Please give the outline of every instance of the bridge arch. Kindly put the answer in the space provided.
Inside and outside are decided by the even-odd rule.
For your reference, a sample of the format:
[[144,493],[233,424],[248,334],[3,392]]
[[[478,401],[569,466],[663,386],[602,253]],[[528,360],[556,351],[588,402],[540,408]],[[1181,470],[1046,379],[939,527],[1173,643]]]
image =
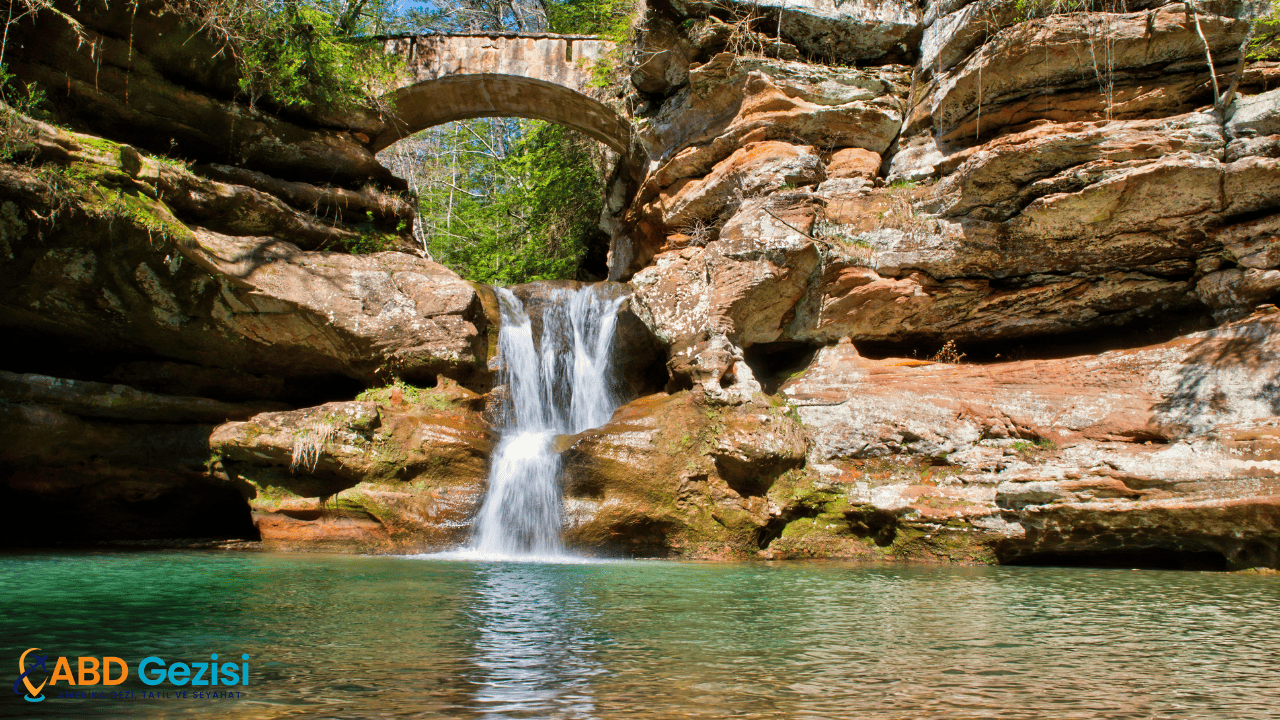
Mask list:
[[386,96],[394,101],[394,112],[386,129],[371,143],[375,152],[422,129],[452,121],[483,117],[517,117],[546,120],[583,132],[625,156],[632,151],[633,135],[629,121],[592,95],[592,68],[614,47],[613,43],[586,36],[496,33],[481,35],[438,35],[386,38],[384,48],[387,53],[401,56],[407,69],[397,87]]

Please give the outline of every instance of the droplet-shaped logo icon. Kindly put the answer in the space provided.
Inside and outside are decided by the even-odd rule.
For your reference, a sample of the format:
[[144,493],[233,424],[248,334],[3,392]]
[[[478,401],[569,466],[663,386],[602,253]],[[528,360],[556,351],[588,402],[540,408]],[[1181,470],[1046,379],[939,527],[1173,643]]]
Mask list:
[[[47,682],[47,678],[37,686],[33,684],[30,675],[37,670],[47,673],[46,664],[47,656],[32,656],[32,661],[30,667],[27,666],[27,658],[30,653],[40,650],[38,648],[29,648],[20,656],[19,663],[20,674],[14,683],[13,690],[16,694],[23,695],[25,700],[32,702],[39,702],[45,699],[41,692]],[[25,686],[26,693],[24,694],[23,686]]]

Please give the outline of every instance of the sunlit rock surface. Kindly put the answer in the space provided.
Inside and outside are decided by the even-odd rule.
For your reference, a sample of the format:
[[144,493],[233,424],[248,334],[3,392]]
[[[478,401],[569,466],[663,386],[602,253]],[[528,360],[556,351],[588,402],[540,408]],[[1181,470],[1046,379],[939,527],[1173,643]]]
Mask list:
[[[820,352],[808,369],[782,386],[781,395],[796,406],[811,441],[810,458],[858,478],[850,468],[876,459],[925,458],[946,481],[938,485],[988,493],[981,499],[969,497],[969,512],[985,520],[996,552],[1007,561],[1039,553],[1108,552],[1150,549],[1220,553],[1231,566],[1274,565],[1277,560],[1273,520],[1278,509],[1280,384],[1280,313],[1273,311],[1157,346],[1056,360],[1035,360],[993,365],[954,365],[904,360],[866,360],[847,342]],[[892,504],[909,486],[880,488],[881,499]]]
[[[1153,556],[1223,568],[1278,565],[1280,314],[1280,63],[1239,60],[1239,47],[1260,8],[1242,2],[1091,4],[1067,14],[1021,2],[806,3],[681,3],[648,10],[609,104],[557,105],[526,79],[504,84],[506,109],[556,110],[607,143],[628,148],[605,205],[614,291],[631,290],[620,348],[631,401],[605,427],[562,438],[567,540],[583,552],[696,557],[837,557],[955,562],[1058,562]],[[49,17],[13,41],[12,71],[52,89],[56,119],[93,135],[27,123],[19,163],[0,166],[0,326],[27,341],[2,348],[7,496],[33,507],[78,493],[130,511],[84,538],[177,537],[183,524],[283,548],[391,552],[459,543],[481,494],[490,440],[480,409],[500,404],[503,388],[492,388],[495,299],[412,250],[412,204],[370,151],[394,129],[370,113],[270,112],[237,104],[230,64],[198,62],[208,44],[165,42],[171,18],[88,8],[71,11],[103,39],[96,60]],[[590,73],[569,55],[598,60],[580,40],[472,37],[428,57],[426,42],[393,41],[419,64],[405,88],[469,67],[508,71],[516,60],[581,86]],[[403,389],[354,402],[357,392],[401,378],[447,394],[443,406],[406,405]],[[484,102],[454,91],[446,109],[419,91],[414,122]],[[170,519],[146,509],[161,499],[178,508]],[[306,408],[263,413],[263,399]],[[168,146],[197,163],[163,162]]]
[[779,479],[804,464],[804,438],[799,425],[780,408],[760,397],[745,405],[717,406],[701,401],[699,395],[686,392],[668,396],[660,394],[642,398],[621,408],[608,425],[574,436],[564,455],[567,545],[591,551],[643,556],[737,557],[754,552],[776,512],[769,493]]
[[343,376],[367,382],[395,367],[404,377],[424,381],[442,373],[465,380],[485,374],[484,316],[473,288],[445,267],[403,252],[363,255],[299,249],[361,237],[348,227],[329,225],[303,215],[275,196],[252,188],[205,179],[184,168],[141,157],[131,173],[122,159],[139,154],[130,147],[33,123],[33,154],[49,163],[40,170],[24,166],[0,167],[0,208],[5,214],[0,250],[7,258],[1,269],[0,322],[6,327],[61,337],[76,347],[120,355],[147,353],[203,365],[285,377]]
[[378,401],[332,403],[296,411],[259,414],[245,421],[223,424],[213,431],[208,443],[221,459],[219,473],[240,485],[247,495],[264,549],[359,552],[420,552],[449,550],[465,541],[469,531],[468,521],[483,498],[489,454],[493,446],[493,435],[473,406],[480,398],[453,385],[407,398],[402,390],[384,389],[376,393]]

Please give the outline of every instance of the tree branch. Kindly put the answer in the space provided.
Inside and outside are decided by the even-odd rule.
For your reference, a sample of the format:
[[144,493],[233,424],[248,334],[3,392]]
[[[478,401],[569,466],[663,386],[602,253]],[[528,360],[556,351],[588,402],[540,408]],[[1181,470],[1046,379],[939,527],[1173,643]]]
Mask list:
[[1219,91],[1219,86],[1210,47],[1204,34],[1201,27],[1196,10],[1188,0],[1183,3],[1190,13],[1194,21],[1197,32],[1204,46],[1207,61],[1211,76],[1213,91],[1213,96],[1215,99],[1215,109],[1218,109]]

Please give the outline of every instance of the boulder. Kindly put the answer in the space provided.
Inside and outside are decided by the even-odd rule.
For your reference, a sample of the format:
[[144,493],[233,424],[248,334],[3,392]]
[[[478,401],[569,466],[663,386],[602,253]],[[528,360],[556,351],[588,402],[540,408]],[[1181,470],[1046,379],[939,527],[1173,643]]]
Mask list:
[[875,152],[859,148],[845,148],[833,152],[827,164],[827,177],[832,179],[857,178],[872,180],[878,176],[881,163],[881,156]]
[[[1000,521],[993,488],[969,489],[937,486],[926,469],[904,464],[899,472],[853,473],[863,480],[829,474],[830,466],[804,467],[805,440],[791,408],[759,395],[742,404],[727,406],[706,403],[698,392],[645,397],[619,409],[609,425],[577,435],[564,455],[567,540],[578,549],[613,554],[721,559],[755,556],[767,558],[820,557],[967,563],[994,561],[990,544],[1005,536],[976,525]],[[886,486],[909,479],[908,499],[887,500]]]
[[[997,487],[996,502],[1010,517],[1016,517],[1024,532],[997,543],[997,553],[1004,562],[1066,557],[1105,558],[1109,556],[1169,558],[1176,566],[1194,569],[1238,569],[1280,566],[1280,543],[1274,530],[1280,517],[1280,480],[1274,467],[1261,470],[1264,477],[1251,477],[1239,467],[1217,468],[1218,458],[1206,457],[1191,448],[1180,447],[1160,453],[1112,453],[1106,461],[1118,470],[1113,475],[1067,480],[1008,480]],[[1184,472],[1176,475],[1169,470],[1175,465],[1183,465]]]
[[780,409],[759,397],[747,404],[729,407],[707,405],[690,393],[647,396],[620,408],[608,425],[576,435],[563,455],[567,543],[574,548],[613,554],[696,557],[737,557],[756,553],[771,516],[770,492],[781,476],[803,464],[804,440],[798,426]]
[[1229,118],[1225,126],[1227,132],[1232,138],[1280,135],[1280,88],[1255,95],[1238,97],[1228,112]]
[[454,386],[436,389],[390,388],[370,393],[369,401],[338,402],[296,411],[259,414],[246,421],[223,424],[214,430],[208,444],[221,458],[223,473],[231,480],[244,482],[255,522],[265,549],[358,552],[418,552],[446,550],[463,543],[483,495],[493,436],[479,414],[468,406],[479,399]]
[[688,227],[699,221],[713,220],[722,215],[732,214],[746,198],[757,197],[786,188],[815,186],[825,178],[825,167],[812,148],[798,147],[784,142],[765,141],[746,145],[715,166],[707,176],[699,179],[684,179],[672,184],[655,203],[652,211],[669,229]]
[[874,457],[902,452],[935,456],[957,452],[983,439],[1036,438],[1172,443],[1193,434],[1206,434],[1218,426],[1273,415],[1280,407],[1272,373],[1258,371],[1280,356],[1280,340],[1272,336],[1280,326],[1280,314],[1262,314],[1221,328],[1192,334],[1161,345],[1074,358],[979,365],[956,365],[916,361],[863,359],[846,343],[823,349],[805,373],[781,386],[781,394],[800,408],[818,457]]
[[286,353],[289,347],[315,357],[317,362],[339,363],[346,375],[367,379],[393,367],[405,380],[426,380],[441,373],[471,380],[485,355],[484,339],[474,323],[483,319],[474,289],[450,270],[427,260],[399,253],[364,255],[304,252],[288,244],[269,239],[228,237],[209,231],[197,231],[197,245],[186,250],[193,261],[229,280],[210,312],[213,319],[232,333]]
[[1255,305],[1280,295],[1280,270],[1261,270],[1254,268],[1232,268],[1207,274],[1197,283],[1196,294],[1204,304],[1217,310],[1233,310],[1227,315],[1238,314]]
[[707,331],[724,335],[743,347],[756,342],[772,342],[780,336],[819,262],[819,251],[804,232],[812,226],[816,212],[811,197],[801,192],[765,200],[749,200],[725,225],[718,240],[703,247],[691,247],[658,255],[654,264],[637,274],[631,283],[641,315],[674,357],[692,343],[701,341]]
[[1271,215],[1261,218],[1245,220],[1221,229],[1213,233],[1214,240],[1222,245],[1227,257],[1244,268],[1266,269],[1280,267],[1280,216]]

